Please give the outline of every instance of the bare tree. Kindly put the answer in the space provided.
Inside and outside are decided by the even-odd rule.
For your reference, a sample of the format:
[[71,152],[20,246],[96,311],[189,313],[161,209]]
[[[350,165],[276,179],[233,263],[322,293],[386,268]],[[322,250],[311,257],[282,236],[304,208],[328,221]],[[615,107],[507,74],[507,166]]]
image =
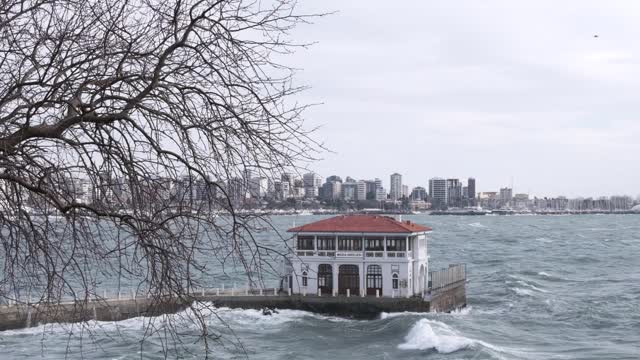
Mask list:
[[[57,302],[64,298],[87,299],[102,296],[96,290],[113,279],[133,281],[160,302],[166,294],[187,301],[215,258],[219,264],[239,263],[249,274],[258,272],[275,253],[251,237],[259,219],[235,212],[244,195],[236,185],[248,170],[258,174],[273,174],[311,159],[318,146],[303,126],[301,114],[306,107],[295,102],[295,94],[303,89],[293,83],[294,70],[276,61],[302,45],[291,42],[289,31],[308,18],[295,13],[293,1],[193,0],[0,0],[0,235],[4,272],[0,284],[0,298],[13,299],[28,291],[34,302]],[[218,339],[204,329],[207,339]]]

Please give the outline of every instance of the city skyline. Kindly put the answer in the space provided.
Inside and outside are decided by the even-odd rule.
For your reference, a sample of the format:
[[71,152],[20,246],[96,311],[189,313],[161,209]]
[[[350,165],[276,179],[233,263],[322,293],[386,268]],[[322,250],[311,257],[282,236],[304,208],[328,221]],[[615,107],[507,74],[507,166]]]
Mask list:
[[399,11],[392,2],[330,1],[303,4],[305,10],[341,10],[336,14],[316,21],[313,26],[303,27],[295,34],[318,43],[294,56],[301,68],[299,82],[312,86],[300,99],[322,104],[310,109],[306,115],[310,124],[320,126],[315,136],[332,151],[318,155],[324,160],[308,166],[323,174],[332,172],[365,178],[378,174],[402,173],[406,184],[423,184],[431,177],[441,174],[461,178],[471,174],[482,180],[482,188],[498,188],[514,182],[514,188],[534,194],[562,194],[568,196],[597,196],[604,193],[639,195],[640,169],[635,165],[640,148],[640,123],[636,118],[640,108],[634,96],[640,91],[640,78],[636,64],[640,59],[640,46],[635,39],[640,30],[640,2],[601,3],[570,0],[563,2],[463,1],[455,2],[407,1]]
[[[544,198],[545,197],[592,198],[618,196],[629,196],[640,199],[640,188],[634,192],[624,193],[606,193],[605,190],[591,194],[557,193],[551,193],[547,194],[534,191],[529,191],[518,186],[515,180],[509,179],[495,186],[490,185],[486,185],[484,180],[472,175],[453,176],[449,176],[445,174],[430,176],[419,182],[411,182],[404,180],[408,178],[412,179],[416,177],[408,176],[406,172],[396,170],[392,170],[384,175],[355,176],[347,171],[348,175],[344,175],[335,171],[326,173],[331,175],[326,176],[318,171],[311,171],[307,170],[310,173],[318,174],[323,180],[330,176],[348,176],[357,180],[380,178],[383,182],[383,186],[389,193],[390,187],[390,182],[389,178],[391,174],[398,173],[402,176],[402,184],[409,186],[409,192],[416,187],[425,187],[428,191],[429,181],[434,178],[466,180],[472,178],[478,182],[480,186],[474,184],[476,195],[481,192],[499,191],[500,188],[512,188],[514,194],[519,193],[525,193],[532,197]],[[301,173],[300,178],[305,174]]]

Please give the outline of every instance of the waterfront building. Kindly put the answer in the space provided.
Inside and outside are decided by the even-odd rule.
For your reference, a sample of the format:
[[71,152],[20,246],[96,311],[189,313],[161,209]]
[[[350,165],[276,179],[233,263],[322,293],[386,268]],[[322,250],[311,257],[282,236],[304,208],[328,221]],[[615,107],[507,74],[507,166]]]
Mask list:
[[470,199],[470,204],[468,204],[472,206],[475,205],[476,191],[476,182],[475,178],[470,177],[467,181],[467,185],[468,191],[467,190],[468,196],[469,201]]
[[402,196],[402,175],[398,173],[395,173],[390,176],[390,199],[396,201],[394,200],[399,200]]
[[[235,177],[227,180],[226,190],[230,200],[235,206],[239,206],[243,205],[246,199],[247,195],[247,189],[245,186],[245,180],[240,177]],[[207,195],[205,195],[206,189],[204,181],[200,180],[193,180],[195,195],[197,201],[204,201]]]
[[376,191],[375,200],[379,201],[383,201],[387,199],[387,196],[386,189],[385,189],[381,187],[379,188],[377,188]]
[[356,182],[352,181],[350,181],[354,179],[347,177],[347,181],[345,181],[342,185],[342,193],[341,198],[346,201],[355,201],[356,199],[357,186]]
[[376,198],[376,193],[378,186],[376,181],[374,180],[364,180],[365,186],[365,199],[370,200],[375,200]]
[[374,181],[376,185],[376,189],[384,188],[383,187],[382,180],[378,178],[375,178]]
[[403,184],[402,187],[402,198],[408,198],[409,196],[409,189],[408,185]]
[[429,195],[434,203],[434,206],[439,207],[446,206],[448,201],[448,192],[447,181],[442,178],[433,178],[429,180]]
[[425,200],[427,197],[427,192],[425,188],[423,187],[418,186],[414,188],[413,188],[410,196],[411,200]]
[[291,184],[287,181],[281,181],[280,183],[281,187],[280,188],[279,199],[281,200],[285,200],[289,198],[291,194]]
[[335,175],[328,177],[322,187],[322,200],[336,200],[340,198],[342,194],[342,179],[338,176]]
[[318,174],[311,172],[312,173],[307,173],[303,175],[304,194],[305,198],[309,199],[313,199],[319,197],[319,190],[322,185],[322,178]]
[[447,180],[447,194],[448,198],[447,201],[447,205],[457,207],[461,206],[462,194],[462,186],[461,182],[457,179],[452,178]]
[[398,221],[390,217],[377,215],[342,215],[287,230],[294,234],[294,246],[295,256],[291,260],[291,273],[285,281],[284,287],[290,289],[295,294],[314,294],[340,295],[364,296],[407,297],[423,294],[427,287],[429,265],[428,260],[427,235],[432,229],[409,221]]
[[500,191],[500,201],[502,206],[504,206],[509,205],[512,199],[512,188],[501,188]]
[[258,199],[262,199],[268,197],[270,188],[270,182],[268,178],[264,177],[255,177],[251,179],[249,185],[249,191],[251,198]]
[[367,200],[366,184],[365,181],[361,180],[356,182],[356,190],[355,199],[358,201],[362,201]]
[[498,207],[498,193],[496,192],[481,192],[479,193],[478,194],[477,201],[480,206],[484,208],[493,209]]
[[513,198],[513,204],[514,208],[521,210],[529,208],[529,196],[528,194],[518,193],[520,194],[515,194]]

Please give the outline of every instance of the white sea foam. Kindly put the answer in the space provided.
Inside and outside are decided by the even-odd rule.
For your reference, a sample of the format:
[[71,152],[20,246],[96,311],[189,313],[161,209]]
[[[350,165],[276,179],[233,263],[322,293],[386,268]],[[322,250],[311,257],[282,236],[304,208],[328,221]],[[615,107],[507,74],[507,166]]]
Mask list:
[[543,272],[538,272],[538,275],[545,277],[552,277],[549,273]]
[[515,287],[513,290],[515,293],[521,296],[534,296],[534,294],[533,290],[529,289]]
[[426,319],[421,319],[413,326],[405,338],[405,342],[399,345],[398,348],[404,350],[421,350],[434,349],[440,353],[450,353],[470,347],[474,344],[474,340],[465,337],[458,334],[445,324],[437,321]]
[[476,222],[474,223],[472,223],[468,224],[468,226],[476,228],[488,228],[488,227],[480,223]]
[[382,312],[380,315],[380,319],[385,319],[398,317],[411,316],[424,316],[422,317],[428,316],[441,315],[462,316],[469,315],[472,310],[472,306],[468,306],[463,308],[452,311],[447,313],[433,312],[429,313],[419,312],[407,312],[409,311],[401,312],[390,312],[392,313]]
[[[2,336],[38,334],[42,333],[64,335],[80,334],[84,331],[121,332],[131,331],[135,332],[144,331],[147,327],[159,328],[169,323],[192,329],[198,328],[197,315],[189,308],[174,314],[168,314],[152,317],[136,317],[119,321],[98,321],[92,320],[82,323],[72,323],[44,324],[22,329],[2,331]],[[281,325],[308,317],[331,322],[345,322],[354,321],[349,319],[327,316],[299,310],[280,310],[270,316],[263,315],[262,310],[244,309],[235,309],[224,307],[216,308],[210,303],[194,303],[193,307],[202,315],[208,326],[248,327],[261,329],[266,331],[270,329],[276,330],[280,329]]]
[[466,306],[466,307],[454,310],[449,314],[456,316],[461,316],[468,315],[470,314],[472,310],[472,306]]
[[521,285],[529,288],[535,291],[544,293],[548,293],[548,291],[540,288],[534,285],[522,280],[518,280],[517,283]]
[[495,357],[500,359],[504,358],[501,354],[519,354],[523,352],[516,350],[503,348],[483,341],[464,336],[448,325],[439,321],[426,319],[422,319],[416,322],[405,337],[405,342],[397,346],[402,350],[426,350],[433,349],[442,354],[447,354],[466,349],[481,347]]
[[382,312],[380,315],[380,319],[385,319],[398,317],[411,316],[424,316],[428,314],[427,313],[413,312],[404,311],[406,312],[390,312],[392,313]]
[[[546,293],[548,293],[548,291],[537,286],[533,284],[533,281],[526,278],[514,275],[508,275],[508,277],[515,279],[516,279],[515,283],[537,292]],[[505,283],[509,284],[514,283],[513,281],[505,281]],[[515,290],[513,290],[517,292],[519,291]]]

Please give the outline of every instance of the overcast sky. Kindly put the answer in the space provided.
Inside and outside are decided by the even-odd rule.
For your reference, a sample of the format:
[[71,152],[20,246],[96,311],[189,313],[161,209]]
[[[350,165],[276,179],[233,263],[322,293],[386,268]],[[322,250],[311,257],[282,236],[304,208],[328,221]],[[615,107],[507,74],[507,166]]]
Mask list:
[[339,11],[333,15],[298,29],[295,34],[296,39],[318,41],[316,45],[287,60],[302,69],[297,79],[313,87],[304,96],[304,101],[324,103],[306,113],[310,126],[322,125],[315,136],[335,152],[323,154],[323,160],[312,166],[324,177],[334,174],[359,178],[381,177],[388,189],[390,173],[401,172],[405,185],[426,185],[431,177],[476,177],[479,191],[494,191],[513,182],[516,191],[545,196],[586,196],[640,193],[640,1],[608,1],[418,0],[406,1],[350,0],[312,1],[300,2],[302,11]]

